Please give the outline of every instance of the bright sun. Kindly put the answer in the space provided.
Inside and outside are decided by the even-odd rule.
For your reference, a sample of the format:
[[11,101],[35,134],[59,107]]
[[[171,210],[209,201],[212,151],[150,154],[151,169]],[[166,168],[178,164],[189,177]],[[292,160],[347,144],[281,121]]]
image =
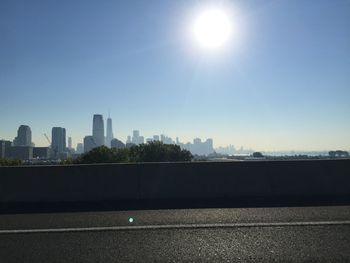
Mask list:
[[218,9],[208,9],[201,13],[196,19],[193,26],[193,33],[196,41],[201,47],[214,49],[222,47],[223,45],[227,43],[231,35],[232,27],[231,23],[230,18],[227,13],[222,10]]

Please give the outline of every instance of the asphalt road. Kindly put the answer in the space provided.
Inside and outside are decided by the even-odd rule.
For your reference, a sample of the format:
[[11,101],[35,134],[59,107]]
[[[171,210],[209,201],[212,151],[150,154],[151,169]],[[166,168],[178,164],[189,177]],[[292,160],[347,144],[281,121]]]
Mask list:
[[0,262],[164,262],[350,262],[350,206],[345,206],[331,207],[257,208],[166,210],[73,213],[0,215]]

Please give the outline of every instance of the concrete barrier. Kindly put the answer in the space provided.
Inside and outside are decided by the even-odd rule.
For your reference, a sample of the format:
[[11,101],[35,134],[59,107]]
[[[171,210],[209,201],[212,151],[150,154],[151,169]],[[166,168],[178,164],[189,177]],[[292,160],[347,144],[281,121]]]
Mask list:
[[267,171],[272,191],[274,196],[337,196],[350,195],[350,160],[327,160],[322,161],[272,162],[267,165]]
[[114,200],[131,200],[138,199],[138,190],[139,167],[126,165],[81,165],[77,166],[39,166],[17,167],[4,167],[0,168],[0,202],[70,202],[91,201]]
[[195,198],[199,199],[203,198],[207,199],[212,198],[229,198],[251,196],[257,197],[260,196],[272,196],[270,185],[267,179],[266,168],[259,163],[237,162],[223,163],[205,162],[203,163],[194,163],[178,164],[174,163],[164,164],[152,164],[145,167],[147,176],[140,177],[140,195],[142,199],[162,199],[185,198]]
[[350,160],[316,160],[314,161],[263,161],[241,162],[209,162],[175,163],[114,164],[81,165],[65,166],[38,166],[16,167],[0,167],[0,204],[19,203],[81,202],[111,202],[155,200],[218,200],[273,199],[278,200],[282,198],[323,198],[350,197]]
[[350,195],[350,160],[325,160],[321,161],[270,161],[248,162],[212,163],[166,164],[149,165],[147,175],[140,178],[141,182],[141,198],[146,199],[175,198],[237,198],[260,197],[273,198],[292,197],[337,196]]

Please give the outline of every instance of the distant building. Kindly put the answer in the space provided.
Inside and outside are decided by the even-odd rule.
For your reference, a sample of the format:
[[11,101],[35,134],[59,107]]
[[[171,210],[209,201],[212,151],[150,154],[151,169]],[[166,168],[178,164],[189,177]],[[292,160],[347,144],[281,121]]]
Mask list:
[[153,135],[153,140],[155,141],[159,141],[160,140],[159,135]]
[[84,151],[85,153],[90,151],[91,150],[96,147],[96,142],[95,144],[94,137],[92,136],[85,136],[84,139]]
[[161,142],[163,142],[165,144],[174,144],[174,140],[173,142],[172,138],[168,137],[163,134],[161,134],[160,138]]
[[84,147],[82,143],[78,143],[76,149],[76,154],[80,154],[84,153]]
[[16,136],[13,142],[14,146],[32,146],[32,135],[30,127],[26,125],[21,125],[18,129],[17,134],[17,138]]
[[144,142],[144,137],[142,136],[140,136],[140,132],[138,130],[134,130],[133,133],[131,140],[129,140],[130,138],[130,136],[128,136],[127,143],[131,143],[136,145],[143,144]]
[[132,143],[138,145],[139,143],[140,136],[138,135],[140,134],[138,130],[134,130],[133,133],[131,141]]
[[115,138],[111,140],[111,148],[115,148],[120,149],[127,147],[126,146],[123,142]]
[[151,138],[146,138],[146,143],[151,142],[154,140]]
[[222,154],[233,155],[237,153],[237,151],[235,147],[233,146],[235,145],[229,145],[224,147],[222,146],[221,146],[215,149],[216,152]]
[[72,138],[70,137],[68,137],[68,149],[70,149],[71,151],[72,147]]
[[196,145],[200,145],[201,143],[201,139],[200,138],[196,138],[193,140],[193,144]]
[[131,136],[127,136],[126,144],[128,144],[132,143],[131,140]]
[[183,149],[185,149],[189,151],[193,154],[198,155],[208,155],[214,153],[213,142],[213,140],[209,138],[204,142],[202,142],[200,138],[196,138],[193,140],[193,144],[189,143],[184,144],[184,143],[179,142],[178,138],[176,144],[178,145]]
[[50,148],[48,147],[34,147],[33,150],[33,158],[42,159],[49,159],[50,157]]
[[51,146],[52,156],[53,158],[57,158],[58,159],[65,155],[67,151],[66,150],[66,132],[65,128],[59,127],[53,127],[52,130]]
[[193,140],[193,145],[191,145],[190,150],[193,154],[202,155],[203,155],[202,151],[201,147],[202,149],[202,143],[200,138],[196,138],[194,139]]
[[33,159],[33,147],[31,146],[12,146],[14,147],[10,147],[6,153],[6,157],[9,158],[23,160],[28,160]]
[[5,158],[8,152],[10,147],[12,146],[12,142],[11,141],[1,140],[0,141],[0,158]]
[[105,141],[104,132],[104,125],[103,116],[98,114],[95,114],[93,117],[93,132],[92,136],[94,137],[95,147],[98,147],[104,145]]
[[112,119],[109,117],[107,120],[107,124],[106,141],[106,146],[110,148],[111,146],[111,142],[114,136],[113,135],[112,123]]
[[140,134],[139,130],[134,130],[133,133],[133,138],[137,139],[140,135]]
[[212,153],[214,153],[213,140],[214,139],[208,138],[205,143],[206,147],[206,155],[208,155]]

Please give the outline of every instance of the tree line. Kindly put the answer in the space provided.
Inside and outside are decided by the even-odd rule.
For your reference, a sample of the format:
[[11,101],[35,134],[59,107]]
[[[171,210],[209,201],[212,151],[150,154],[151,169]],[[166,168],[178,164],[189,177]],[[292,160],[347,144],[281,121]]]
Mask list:
[[190,161],[193,159],[193,155],[187,150],[182,149],[177,145],[165,144],[161,142],[157,141],[153,141],[145,144],[135,145],[129,148],[120,148],[122,149],[110,148],[103,146],[97,147],[88,152],[81,155],[75,159],[68,159],[61,162],[64,164],[80,164],[103,163],[127,163],[150,162],[175,162]]

